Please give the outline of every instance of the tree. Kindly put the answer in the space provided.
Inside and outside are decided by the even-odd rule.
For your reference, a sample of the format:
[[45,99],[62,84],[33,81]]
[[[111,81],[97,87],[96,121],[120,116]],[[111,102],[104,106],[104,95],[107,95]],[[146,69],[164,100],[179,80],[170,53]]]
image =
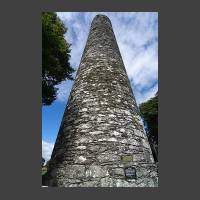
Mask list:
[[54,12],[43,12],[42,15],[42,105],[50,105],[56,98],[58,88],[54,87],[66,79],[73,80],[72,74],[74,70],[70,65],[69,61],[70,55],[70,46],[64,38],[64,34],[67,32],[67,28],[65,27],[63,23]]
[[143,103],[139,105],[139,108],[142,116],[147,125],[147,134],[149,141],[149,142],[151,146],[154,157],[155,160],[158,161],[158,91],[155,96],[146,102]]
[[44,166],[45,160],[42,156],[42,168]]

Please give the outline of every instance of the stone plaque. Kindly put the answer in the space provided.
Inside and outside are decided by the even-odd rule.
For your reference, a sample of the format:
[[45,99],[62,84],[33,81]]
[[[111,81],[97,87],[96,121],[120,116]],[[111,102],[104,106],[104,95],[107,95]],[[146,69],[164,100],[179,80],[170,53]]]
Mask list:
[[126,178],[131,179],[136,179],[136,168],[132,167],[128,167],[124,169]]
[[131,155],[125,155],[121,157],[123,163],[128,163],[133,161],[133,156]]

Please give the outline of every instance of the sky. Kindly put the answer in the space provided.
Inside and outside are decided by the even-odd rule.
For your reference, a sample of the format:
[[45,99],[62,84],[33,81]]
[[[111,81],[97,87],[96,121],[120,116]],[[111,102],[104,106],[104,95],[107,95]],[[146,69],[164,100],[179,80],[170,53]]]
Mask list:
[[[158,90],[158,12],[58,12],[56,13],[68,29],[65,35],[67,42],[71,44],[71,53],[70,63],[73,68],[77,70],[87,39],[92,19],[98,14],[104,14],[110,18],[116,38],[131,85],[135,97],[138,105],[141,103],[146,101],[155,95]],[[68,97],[74,81],[67,80],[58,85],[58,93],[57,100],[50,106],[42,106],[42,155],[46,161],[50,159],[51,154],[58,132]],[[74,75],[75,78],[76,73]]]

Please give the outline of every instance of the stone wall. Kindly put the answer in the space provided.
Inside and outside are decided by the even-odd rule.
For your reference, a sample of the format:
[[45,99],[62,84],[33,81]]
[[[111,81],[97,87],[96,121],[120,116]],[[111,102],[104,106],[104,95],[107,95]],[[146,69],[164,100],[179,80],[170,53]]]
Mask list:
[[[141,187],[150,186],[154,187],[158,185],[157,170],[147,138],[145,134],[143,125],[123,62],[113,31],[110,20],[106,16],[98,15],[93,20],[87,42],[69,99],[67,105],[49,165],[49,177],[48,186],[75,187]],[[125,171],[130,169],[130,172]]]

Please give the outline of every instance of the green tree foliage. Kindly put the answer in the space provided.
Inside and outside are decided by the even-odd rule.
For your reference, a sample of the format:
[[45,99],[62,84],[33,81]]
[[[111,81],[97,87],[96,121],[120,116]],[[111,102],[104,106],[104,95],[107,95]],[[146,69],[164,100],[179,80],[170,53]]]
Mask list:
[[142,116],[144,120],[147,124],[147,135],[151,146],[153,151],[155,160],[157,160],[157,156],[158,152],[157,148],[158,146],[158,91],[155,96],[146,102],[143,103],[139,105],[139,108]]
[[43,105],[50,105],[56,98],[58,88],[54,87],[66,79],[73,80],[72,74],[74,70],[70,65],[69,61],[70,55],[70,46],[64,38],[64,34],[67,32],[67,28],[65,27],[63,23],[54,12],[43,12],[42,15],[42,101]]
[[45,160],[42,156],[42,168],[44,166]]

